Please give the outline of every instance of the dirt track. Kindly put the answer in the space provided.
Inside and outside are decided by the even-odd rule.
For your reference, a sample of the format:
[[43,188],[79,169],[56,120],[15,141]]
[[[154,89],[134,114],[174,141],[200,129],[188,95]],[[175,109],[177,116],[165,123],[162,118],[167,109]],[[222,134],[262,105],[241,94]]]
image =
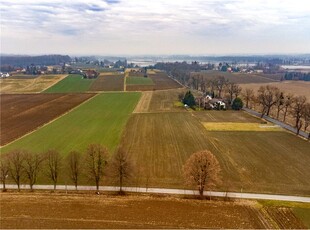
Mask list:
[[138,103],[133,112],[134,113],[141,113],[148,112],[149,110],[149,108],[153,93],[152,91],[145,91],[147,92],[142,92],[142,95]]

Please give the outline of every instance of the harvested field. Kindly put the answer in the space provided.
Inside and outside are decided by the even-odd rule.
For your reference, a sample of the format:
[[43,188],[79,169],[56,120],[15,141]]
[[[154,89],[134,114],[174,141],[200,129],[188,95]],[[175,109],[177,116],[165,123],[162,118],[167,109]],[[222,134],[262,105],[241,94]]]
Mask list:
[[182,112],[182,111],[186,112],[186,110],[182,107],[176,106],[176,103],[180,100],[178,99],[179,95],[180,94],[185,92],[185,90],[184,89],[170,89],[172,90],[150,91],[146,91],[142,92],[142,96],[134,112],[135,113],[144,113],[151,112],[149,113],[164,112]]
[[44,93],[64,93],[83,92],[88,91],[91,86],[96,79],[85,79],[80,75],[76,74],[72,74],[68,76],[61,81],[44,91]]
[[126,77],[126,84],[129,85],[154,85],[154,84],[151,78],[147,77],[148,78],[144,77]]
[[[93,194],[72,194],[68,195],[59,193],[3,193],[0,198],[1,212],[0,222],[2,228],[26,228],[30,229],[39,228],[51,228],[55,229],[64,228],[68,229],[75,228],[100,228],[120,228],[141,228],[145,229],[154,228],[163,228],[167,229],[180,228],[214,228],[237,229],[250,229],[273,228],[277,227],[278,216],[268,216],[257,206],[255,201],[241,202],[231,202],[184,199],[169,197],[137,196],[113,196],[103,195],[97,196]],[[285,212],[286,218],[293,218],[294,222],[286,220],[280,225],[284,228],[306,228],[291,212]]]
[[18,138],[61,115],[93,96],[95,94],[48,94],[50,95],[42,94],[0,94],[1,108],[1,130],[0,137],[2,146]]
[[152,100],[151,100],[148,112],[160,112],[179,111],[186,111],[183,107],[179,107],[175,105],[179,100],[179,94],[183,94],[187,91],[184,89],[173,89],[171,90],[154,91],[153,93]]
[[0,79],[0,93],[31,93],[40,92],[50,87],[65,78],[68,75],[42,75],[34,78],[30,78],[30,77],[26,75],[26,76],[21,78],[17,77],[18,76],[12,78],[12,77],[4,79]]
[[123,91],[124,89],[124,75],[122,74],[118,74],[116,71],[115,74],[111,73],[100,74],[100,75],[91,86],[89,90],[92,91]]
[[300,81],[283,81],[281,82],[268,83],[262,84],[263,83],[251,84],[241,84],[240,86],[244,89],[249,88],[253,89],[255,93],[257,92],[260,86],[267,86],[265,85],[275,86],[286,93],[290,93],[297,96],[306,96],[309,102],[310,100],[310,82]]
[[252,116],[245,112],[241,111],[235,111],[231,110],[223,111],[209,110],[211,111],[198,111],[192,114],[196,117],[202,122],[228,122],[247,123],[265,123],[260,119],[256,117]]
[[152,80],[154,83],[154,85],[127,85],[127,91],[143,91],[162,90],[169,89],[182,88],[182,86],[170,78],[169,78],[167,74],[163,72],[157,72],[154,74],[148,74],[148,78],[152,79]]
[[251,74],[241,73],[233,73],[217,71],[203,71],[205,72],[192,73],[192,75],[203,75],[206,80],[210,80],[214,79],[219,76],[224,76],[228,81],[233,82],[240,84],[245,83],[260,83],[277,82],[281,80],[282,74],[271,74],[255,73]]
[[3,153],[16,149],[23,149],[35,152],[43,152],[52,149],[58,150],[64,156],[73,150],[84,152],[87,146],[92,143],[100,143],[104,145],[112,152],[118,146],[122,131],[128,119],[140,97],[140,93],[109,93],[105,94],[99,94],[94,97],[74,110],[46,126],[12,143],[1,149],[2,154]]
[[216,185],[219,190],[241,191],[269,193],[309,195],[310,187],[308,166],[310,162],[310,143],[284,131],[279,132],[231,131],[207,131],[199,121],[189,113],[184,112],[178,113],[134,114],[130,119],[125,130],[122,142],[136,163],[138,168],[143,169],[146,176],[137,179],[133,185],[138,186],[151,186],[179,188],[185,187],[182,176],[182,167],[190,155],[196,151],[207,149],[216,155],[221,165],[224,183]]

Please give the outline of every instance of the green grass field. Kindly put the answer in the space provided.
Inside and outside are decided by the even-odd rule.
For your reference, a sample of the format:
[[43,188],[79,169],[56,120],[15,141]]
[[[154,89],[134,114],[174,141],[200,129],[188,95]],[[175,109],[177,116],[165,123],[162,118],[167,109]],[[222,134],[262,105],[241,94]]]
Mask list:
[[64,156],[72,150],[82,151],[83,152],[90,143],[100,143],[106,146],[112,152],[118,146],[121,136],[121,134],[130,115],[138,101],[141,93],[110,93],[108,94],[99,94],[77,108],[52,123],[13,143],[0,150],[4,153],[14,149],[23,149],[35,152],[43,152],[49,149],[55,149],[60,151]]
[[154,83],[151,78],[147,77],[148,78],[144,77],[127,77],[126,80],[126,84],[129,85],[154,85]]
[[44,93],[60,93],[83,92],[88,91],[95,79],[83,79],[81,75],[71,74],[56,84],[44,91]]

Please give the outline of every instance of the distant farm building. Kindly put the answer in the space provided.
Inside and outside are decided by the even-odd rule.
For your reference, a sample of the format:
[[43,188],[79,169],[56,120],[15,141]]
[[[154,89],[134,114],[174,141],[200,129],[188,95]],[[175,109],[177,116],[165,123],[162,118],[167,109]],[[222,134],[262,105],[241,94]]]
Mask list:
[[91,79],[97,78],[99,75],[99,73],[94,70],[86,70],[88,71],[84,72],[84,78]]

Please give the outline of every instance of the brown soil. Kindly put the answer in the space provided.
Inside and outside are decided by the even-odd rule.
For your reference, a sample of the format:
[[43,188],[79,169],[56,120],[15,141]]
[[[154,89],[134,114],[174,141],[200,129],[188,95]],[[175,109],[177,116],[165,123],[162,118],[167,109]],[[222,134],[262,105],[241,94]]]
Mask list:
[[127,91],[144,91],[161,90],[178,88],[182,88],[182,86],[175,81],[168,77],[166,73],[162,72],[157,72],[153,74],[148,74],[148,78],[149,77],[153,80],[154,84],[155,85],[127,85],[126,88]]
[[[185,199],[170,197],[138,196],[115,196],[88,194],[65,194],[44,192],[46,193],[2,193],[0,199],[1,211],[0,228],[93,228],[236,228],[248,229],[269,228],[274,228],[274,220],[260,212],[262,209],[254,202],[250,202],[229,201],[231,202]],[[287,225],[284,223],[281,227],[292,227],[299,228],[303,226],[298,221],[294,221]],[[292,213],[288,213],[290,218]]]
[[90,91],[123,91],[124,89],[124,75],[118,74],[111,74],[107,75],[105,74],[101,74],[92,85],[90,89]]
[[20,137],[54,119],[93,96],[95,94],[13,94],[15,95],[5,94],[0,96],[1,106],[1,128],[0,137],[2,146]]

